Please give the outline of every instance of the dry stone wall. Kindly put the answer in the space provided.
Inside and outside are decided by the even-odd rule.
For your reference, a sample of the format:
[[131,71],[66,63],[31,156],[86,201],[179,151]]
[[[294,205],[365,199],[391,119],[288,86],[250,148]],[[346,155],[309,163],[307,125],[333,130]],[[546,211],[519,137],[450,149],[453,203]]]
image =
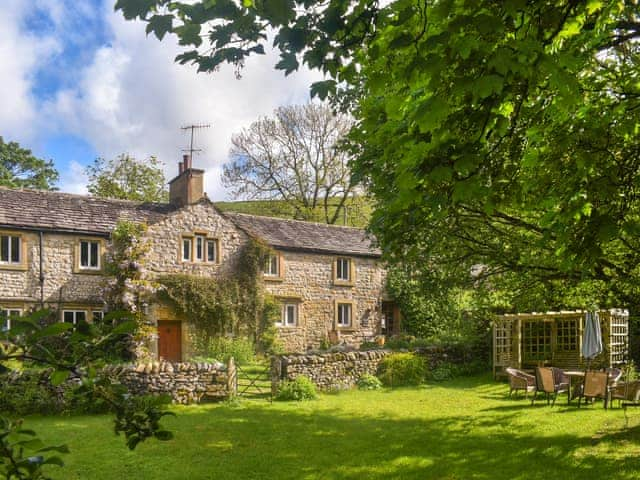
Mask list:
[[170,395],[174,403],[185,404],[198,403],[205,400],[218,400],[227,398],[235,394],[235,368],[232,361],[227,365],[220,363],[186,363],[154,362],[135,365],[109,366],[105,369],[105,373],[113,377],[128,388],[131,393],[138,395],[153,394],[157,395],[164,394]]

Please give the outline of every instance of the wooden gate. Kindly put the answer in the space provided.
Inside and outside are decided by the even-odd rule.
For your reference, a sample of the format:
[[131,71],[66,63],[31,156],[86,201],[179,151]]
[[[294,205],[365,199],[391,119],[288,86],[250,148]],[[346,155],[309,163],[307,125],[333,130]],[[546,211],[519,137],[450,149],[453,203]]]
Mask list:
[[269,364],[251,364],[242,366],[236,365],[236,387],[237,395],[241,397],[255,399],[264,399],[272,402],[271,369]]

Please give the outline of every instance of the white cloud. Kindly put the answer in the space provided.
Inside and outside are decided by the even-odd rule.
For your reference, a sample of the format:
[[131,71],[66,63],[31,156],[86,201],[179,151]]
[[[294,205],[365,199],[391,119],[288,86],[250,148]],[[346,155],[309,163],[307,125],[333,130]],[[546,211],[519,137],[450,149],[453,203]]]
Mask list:
[[22,20],[30,7],[28,2],[21,0],[3,0],[2,11],[0,18],[0,134],[9,139],[27,143],[36,136],[40,125],[39,108],[32,92],[35,72],[39,64],[59,52],[60,48],[59,42],[52,36],[48,35],[39,36],[32,33],[27,33],[21,29]]
[[[220,170],[229,150],[231,135],[260,117],[271,114],[274,109],[283,104],[300,103],[308,100],[309,84],[319,78],[319,74],[303,71],[285,78],[283,73],[274,69],[275,59],[274,54],[250,59],[242,73],[243,79],[237,80],[231,67],[225,67],[213,74],[197,74],[193,66],[180,66],[172,61],[179,50],[173,38],[166,38],[161,42],[144,34],[144,24],[124,21],[120,14],[114,13],[110,4],[103,11],[114,37],[112,43],[98,49],[91,63],[77,73],[78,83],[73,88],[60,92],[45,108],[47,118],[67,132],[85,139],[103,156],[109,158],[125,152],[141,158],[155,154],[165,165],[169,179],[177,173],[177,165],[189,136],[180,130],[181,126],[193,123],[211,123],[211,128],[196,132],[196,147],[205,150],[194,158],[194,167],[206,169],[205,187],[212,199],[225,199],[226,194],[220,183]],[[63,181],[62,189],[70,189],[71,185]]]

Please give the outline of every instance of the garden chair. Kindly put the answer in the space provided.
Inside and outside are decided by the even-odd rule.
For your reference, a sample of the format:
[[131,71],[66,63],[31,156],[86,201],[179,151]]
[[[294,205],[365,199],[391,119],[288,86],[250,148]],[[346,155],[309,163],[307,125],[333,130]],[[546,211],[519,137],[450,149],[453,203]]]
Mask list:
[[545,393],[548,405],[552,400],[551,406],[554,406],[558,394],[564,392],[568,392],[569,386],[568,379],[560,369],[549,367],[536,367],[536,386],[531,404],[533,404],[537,397],[538,392]]
[[618,406],[622,401],[635,404],[640,403],[640,380],[633,380],[625,382],[617,382],[610,390],[610,401],[618,400]]
[[580,407],[582,399],[589,399],[602,398],[604,401],[604,408],[607,410],[609,394],[609,374],[605,371],[600,372],[596,371],[586,371],[583,386],[579,394],[578,407]]
[[535,391],[536,385],[536,381],[535,376],[531,375],[520,370],[513,368],[509,367],[505,369],[507,374],[508,374],[510,387],[509,398],[515,390],[516,394],[518,390],[524,390],[525,394],[525,398],[527,398],[528,393]]

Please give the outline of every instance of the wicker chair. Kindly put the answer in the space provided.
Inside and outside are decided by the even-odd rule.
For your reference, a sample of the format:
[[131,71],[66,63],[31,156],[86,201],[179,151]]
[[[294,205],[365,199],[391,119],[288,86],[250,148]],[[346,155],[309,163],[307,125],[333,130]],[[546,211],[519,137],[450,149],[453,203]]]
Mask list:
[[640,380],[633,380],[626,382],[617,382],[610,390],[610,401],[617,400],[619,405],[622,401],[632,403],[640,403]]
[[552,406],[555,405],[556,398],[559,393],[568,392],[569,386],[568,378],[566,377],[561,369],[550,367],[536,367],[536,388],[531,402],[532,406],[536,398],[539,391],[546,394],[547,403],[549,404],[552,398]]
[[585,404],[587,399],[601,398],[604,400],[604,408],[607,410],[609,394],[609,374],[605,371],[600,372],[596,371],[586,371],[583,386],[579,396],[578,407],[580,407],[582,399],[585,398]]
[[505,369],[509,377],[509,383],[510,387],[509,398],[515,390],[516,394],[518,390],[524,390],[525,394],[525,398],[527,398],[528,393],[535,391],[536,387],[536,382],[534,376],[517,369],[509,367]]

